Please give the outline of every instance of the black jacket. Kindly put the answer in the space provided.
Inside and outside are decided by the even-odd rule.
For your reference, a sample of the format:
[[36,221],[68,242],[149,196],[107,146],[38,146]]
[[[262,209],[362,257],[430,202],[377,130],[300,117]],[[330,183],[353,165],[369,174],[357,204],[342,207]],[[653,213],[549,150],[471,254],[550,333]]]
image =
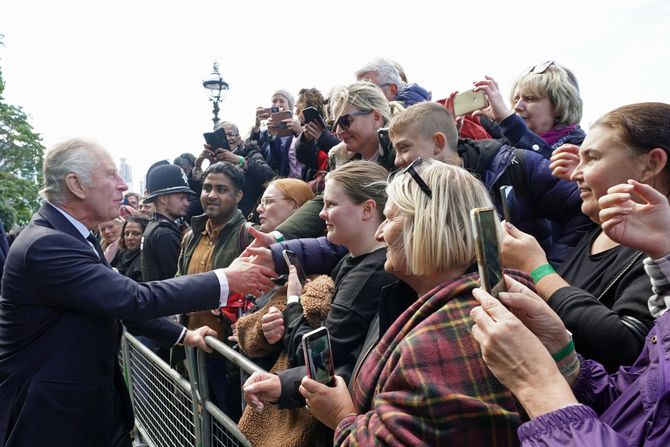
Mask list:
[[[379,299],[382,288],[396,280],[394,276],[384,270],[384,264],[386,257],[386,249],[382,248],[366,255],[361,255],[362,259],[354,260],[348,255],[340,261],[331,274],[335,281],[336,288],[330,310],[323,324],[330,332],[332,354],[336,372],[348,382],[368,331],[368,327],[378,311]],[[292,365],[304,365],[301,341],[304,334],[312,330],[304,317],[302,307],[299,303],[293,303],[288,305],[284,311],[284,318],[286,330],[284,337],[284,348],[288,355]],[[278,372],[282,385],[282,395],[278,405],[289,408],[305,405],[298,391],[300,380],[306,375],[304,366]]]
[[180,247],[181,233],[177,224],[157,212],[154,219],[150,221],[143,235],[141,246],[141,255],[142,277],[145,282],[152,281],[161,280],[174,277],[177,270],[177,265]]
[[247,217],[250,213],[254,212],[260,197],[263,193],[265,189],[264,185],[274,178],[275,174],[262,155],[258,146],[255,142],[250,141],[237,147],[233,153],[246,159],[247,163],[247,168],[244,172],[244,178],[243,197],[237,207],[242,211],[243,216]]

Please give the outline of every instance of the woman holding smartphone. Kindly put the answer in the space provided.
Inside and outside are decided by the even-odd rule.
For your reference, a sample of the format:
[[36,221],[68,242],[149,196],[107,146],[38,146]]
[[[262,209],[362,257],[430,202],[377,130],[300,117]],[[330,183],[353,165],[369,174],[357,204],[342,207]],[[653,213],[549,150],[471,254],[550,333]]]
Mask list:
[[487,369],[469,332],[471,325],[470,312],[477,304],[471,292],[478,284],[478,274],[472,272],[475,261],[475,242],[470,222],[470,209],[491,206],[491,200],[483,184],[465,170],[435,161],[421,165],[419,159],[393,178],[388,187],[388,201],[384,211],[386,219],[378,229],[376,239],[387,244],[386,271],[397,277],[399,281],[385,288],[380,299],[379,313],[371,326],[348,387],[342,377],[336,376],[336,387],[328,387],[308,378],[303,378],[300,390],[313,414],[322,422],[335,430],[334,445],[517,445],[515,429],[520,422],[512,396]]
[[[353,161],[327,175],[324,192],[324,205],[319,217],[325,221],[328,241],[345,246],[350,250],[330,273],[335,285],[329,310],[322,324],[330,333],[333,360],[337,373],[348,378],[360,352],[370,324],[378,310],[381,289],[393,281],[393,276],[384,271],[386,244],[375,239],[375,233],[383,219],[382,211],[386,202],[386,180],[389,173],[376,163],[365,161]],[[305,403],[298,391],[298,385],[306,373],[302,344],[302,336],[314,329],[304,311],[301,299],[303,286],[292,273],[287,288],[288,299],[283,312],[272,306],[263,317],[262,328],[263,338],[270,344],[282,343],[290,364],[293,368],[273,374],[255,374],[244,384],[245,399],[256,402],[260,399],[278,404],[280,408],[303,408]],[[255,445],[262,444],[262,439],[268,441],[267,418],[249,406],[240,422],[240,427]],[[277,441],[279,433],[272,433],[274,445],[287,445],[287,440]],[[287,418],[287,413],[279,412],[276,418]],[[245,335],[239,334],[240,341]]]
[[486,127],[486,120],[481,120],[489,132],[496,137],[502,136],[514,147],[532,150],[549,159],[555,149],[561,147],[561,151],[574,152],[584,139],[585,133],[579,126],[582,115],[582,102],[577,81],[572,72],[554,61],[547,61],[529,68],[517,79],[512,89],[510,97],[512,108],[508,108],[505,104],[497,83],[493,78],[486,76],[485,79],[474,83],[476,91],[484,91],[490,106],[480,113],[495,121]]

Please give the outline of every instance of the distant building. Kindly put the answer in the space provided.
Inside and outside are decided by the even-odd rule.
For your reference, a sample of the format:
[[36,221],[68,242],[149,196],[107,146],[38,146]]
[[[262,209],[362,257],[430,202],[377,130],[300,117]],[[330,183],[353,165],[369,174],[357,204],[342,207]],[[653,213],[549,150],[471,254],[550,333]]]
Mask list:
[[119,174],[124,180],[128,185],[129,191],[134,191],[134,187],[132,179],[132,165],[128,163],[126,158],[122,157],[121,156],[120,161]]

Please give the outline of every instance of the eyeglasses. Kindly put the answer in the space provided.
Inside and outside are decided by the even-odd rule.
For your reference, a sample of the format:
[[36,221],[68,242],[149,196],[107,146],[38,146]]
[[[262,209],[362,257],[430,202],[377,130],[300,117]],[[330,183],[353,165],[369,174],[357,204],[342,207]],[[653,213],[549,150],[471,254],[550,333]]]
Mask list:
[[267,206],[280,200],[292,200],[285,197],[263,197],[259,202],[259,206],[266,208]]
[[229,137],[235,137],[239,136],[239,133],[235,132],[226,132],[226,136]]
[[546,72],[550,66],[555,65],[555,62],[552,60],[550,60],[533,66],[528,69],[525,74],[529,74],[531,73],[538,74],[542,74]]
[[373,112],[369,110],[367,111],[362,111],[354,112],[340,116],[336,123],[336,126],[340,126],[344,130],[348,130],[352,123],[352,117],[355,116],[367,115]]
[[389,181],[393,177],[399,173],[403,175],[409,173],[421,189],[428,197],[432,199],[432,192],[430,188],[420,176],[418,172],[416,171],[416,167],[420,166],[424,162],[421,157],[417,157],[411,164],[404,169],[395,173],[389,176]]

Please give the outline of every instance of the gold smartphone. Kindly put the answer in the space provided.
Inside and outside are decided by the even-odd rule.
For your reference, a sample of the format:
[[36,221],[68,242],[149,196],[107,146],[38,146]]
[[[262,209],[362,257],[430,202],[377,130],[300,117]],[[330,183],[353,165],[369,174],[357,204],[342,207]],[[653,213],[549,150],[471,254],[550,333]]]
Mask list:
[[497,298],[499,292],[506,291],[503,273],[499,241],[499,223],[496,212],[494,208],[476,208],[471,210],[470,214],[475,240],[477,261],[478,263],[481,287],[493,296]]
[[454,111],[456,116],[462,116],[477,110],[482,109],[488,106],[488,102],[483,91],[479,91],[475,92],[473,88],[469,90],[458,94],[454,98]]

